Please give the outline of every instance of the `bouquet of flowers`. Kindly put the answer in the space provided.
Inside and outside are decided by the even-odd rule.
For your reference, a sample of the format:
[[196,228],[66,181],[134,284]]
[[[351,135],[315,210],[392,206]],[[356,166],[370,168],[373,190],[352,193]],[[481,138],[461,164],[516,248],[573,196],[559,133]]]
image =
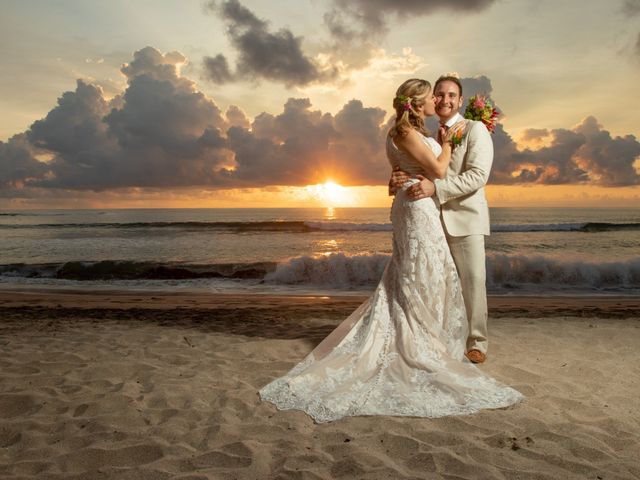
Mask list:
[[477,94],[470,98],[464,114],[464,118],[472,120],[481,121],[484,123],[490,133],[494,133],[494,132],[500,112],[495,108],[491,102],[485,95]]

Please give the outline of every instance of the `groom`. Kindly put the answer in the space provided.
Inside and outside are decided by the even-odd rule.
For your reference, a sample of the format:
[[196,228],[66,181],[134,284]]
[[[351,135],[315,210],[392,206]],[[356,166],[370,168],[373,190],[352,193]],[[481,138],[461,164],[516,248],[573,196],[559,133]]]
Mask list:
[[[408,195],[415,200],[436,196],[441,208],[441,219],[449,246],[460,278],[469,324],[469,335],[467,341],[467,357],[474,363],[483,363],[486,359],[488,343],[487,334],[487,308],[484,236],[490,233],[488,205],[484,193],[484,187],[488,180],[493,159],[493,144],[488,131],[482,122],[466,120],[466,126],[461,144],[455,147],[446,177],[434,181],[418,176],[421,181],[409,188]],[[463,118],[459,111],[463,103],[461,82],[456,76],[444,75],[435,82],[436,112],[440,120],[438,139],[442,138],[448,129]],[[399,188],[410,178],[406,172],[393,171],[390,183],[390,187]]]

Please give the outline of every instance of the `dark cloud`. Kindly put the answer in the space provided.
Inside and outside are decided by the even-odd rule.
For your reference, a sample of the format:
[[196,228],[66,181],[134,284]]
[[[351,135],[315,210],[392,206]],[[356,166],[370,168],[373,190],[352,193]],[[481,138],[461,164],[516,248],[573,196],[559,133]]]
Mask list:
[[9,139],[6,143],[0,140],[0,193],[2,190],[13,191],[23,188],[32,179],[42,178],[46,174],[48,169],[46,164],[37,160],[34,157],[34,148],[28,140],[25,134],[18,134]]
[[237,0],[224,0],[220,3],[214,0],[209,2],[208,6],[211,11],[219,13],[222,18],[233,22],[227,27],[230,29],[235,29],[243,27],[257,29],[266,29],[268,25],[266,21],[259,19],[255,14],[245,7]]
[[238,107],[234,105],[230,105],[225,113],[226,120],[230,126],[236,126],[244,128],[249,128],[251,123],[245,113]]
[[[75,91],[65,92],[44,119],[34,122],[28,131],[0,145],[0,183],[3,189],[22,189],[26,187],[45,189],[103,190],[140,187],[151,188],[206,186],[217,188],[245,186],[302,185],[325,180],[330,175],[347,183],[379,183],[387,173],[387,164],[381,146],[383,109],[366,108],[358,101],[349,102],[336,116],[313,109],[308,99],[289,99],[279,115],[263,113],[251,122],[240,108],[231,105],[223,115],[215,103],[196,89],[192,81],[180,75],[178,66],[186,60],[178,54],[164,54],[149,47],[135,53],[133,61],[121,68],[128,80],[128,88],[112,101],[105,100],[101,88],[79,80]],[[33,155],[37,150],[48,157],[48,162],[38,161]]]
[[[37,181],[33,180],[31,183],[46,186],[55,186],[61,181],[66,188],[82,188],[104,182],[103,175],[111,169],[112,154],[117,148],[116,142],[107,133],[108,126],[103,122],[103,118],[109,111],[109,106],[99,87],[78,80],[76,90],[72,92],[65,92],[58,100],[58,104],[44,119],[34,122],[26,134],[31,144],[53,156],[52,160],[45,165],[50,175]],[[99,168],[103,165],[109,168]]]
[[634,163],[640,156],[640,144],[633,135],[627,135],[623,137],[612,137],[608,131],[604,130],[594,117],[590,116],[585,119],[573,130],[578,134],[583,136],[585,140],[574,156],[575,163],[589,172],[589,178],[603,186],[614,186],[635,185],[640,183],[640,177],[634,168]]
[[[333,38],[341,42],[351,42],[362,37],[363,36],[362,32],[353,27],[348,20],[348,16],[345,12],[333,7],[329,12],[325,13],[323,17],[325,24]],[[350,14],[354,15],[355,11]]]
[[301,37],[297,37],[288,29],[273,30],[268,22],[259,18],[238,0],[212,0],[207,3],[205,9],[217,15],[226,25],[226,30],[235,54],[235,65],[224,53],[204,57],[203,64],[206,77],[214,83],[221,84],[239,80],[259,80],[264,79],[283,83],[287,86],[301,86],[319,82],[348,82],[349,72],[366,68],[381,51],[378,44],[387,31],[387,21],[396,18],[404,19],[444,11],[460,14],[476,12],[488,8],[496,0],[463,0],[456,2],[441,0],[430,1],[418,0],[334,0],[330,8],[324,15],[324,21],[331,38],[319,47],[321,56],[314,58],[303,50]]
[[593,116],[589,116],[573,129],[555,129],[545,132],[550,144],[537,150],[518,150],[516,144],[500,125],[494,136],[495,158],[490,183],[502,184],[532,183],[537,184],[587,184],[612,187],[636,185],[640,184],[640,177],[634,167],[634,163],[640,155],[640,143],[632,134],[621,137],[612,137]]
[[227,25],[227,33],[237,54],[235,72],[231,72],[226,56],[219,54],[214,57],[205,57],[204,62],[205,71],[209,80],[220,84],[239,78],[256,80],[265,79],[283,83],[288,86],[305,85],[314,82],[333,78],[337,73],[333,70],[323,70],[308,56],[302,51],[302,38],[294,36],[290,30],[282,29],[276,32],[270,31],[268,23],[260,19],[237,0],[226,0],[220,3],[209,2],[209,9],[217,14]]
[[428,15],[441,11],[448,11],[454,13],[471,13],[481,11],[491,6],[496,0],[459,0],[455,2],[445,0],[333,0],[334,7],[324,16],[325,23],[332,35],[342,40],[352,40],[356,38],[368,38],[386,33],[388,20],[394,17],[404,19]]
[[187,90],[193,88],[193,82],[187,78],[179,75],[179,67],[188,61],[181,53],[174,51],[163,54],[153,47],[148,46],[135,52],[133,60],[121,68],[121,72],[127,77],[129,84],[138,77],[145,76],[160,82],[165,81]]
[[498,125],[493,136],[494,148],[494,162],[490,179],[490,183],[497,184],[519,184],[524,183],[551,184],[586,183],[589,179],[586,171],[580,168],[571,161],[572,154],[580,147],[580,137],[567,130],[558,131],[558,138],[552,143],[552,147],[534,151],[527,149],[521,151],[508,133],[504,129],[502,125]]
[[465,101],[464,108],[466,108],[466,104],[468,99],[475,95],[480,94],[490,95],[493,90],[491,82],[489,78],[483,75],[473,77],[466,77],[461,79],[463,90],[463,97]]
[[527,129],[522,133],[521,138],[526,141],[539,141],[549,136],[549,131],[546,129],[541,129],[531,128]]
[[46,117],[33,123],[27,133],[28,137],[32,144],[43,149],[64,154],[83,152],[95,149],[96,144],[102,144],[105,139],[106,126],[102,123],[102,117],[109,112],[109,106],[103,98],[101,89],[78,79],[76,92],[65,92],[58,100],[58,106],[49,112]]
[[225,56],[221,54],[219,54],[214,57],[204,57],[203,62],[208,78],[216,84],[222,84],[227,83],[233,80],[234,76],[230,69],[228,62]]
[[[635,17],[640,15],[640,0],[625,0],[622,6],[621,11],[624,16],[629,17]],[[640,56],[640,33],[638,33],[635,42],[633,46],[633,52],[636,56]]]
[[[382,109],[365,107],[360,100],[350,100],[335,115],[314,109],[308,98],[290,98],[278,114],[263,113],[250,120],[237,106],[231,106],[223,114],[215,103],[197,90],[193,82],[178,72],[184,58],[176,53],[163,54],[149,47],[134,54],[134,60],[121,69],[128,79],[128,87],[120,96],[107,101],[100,88],[79,80],[75,91],[64,93],[46,117],[33,123],[28,131],[0,144],[0,196],[7,198],[28,197],[29,188],[41,196],[43,191],[106,191],[131,188],[164,189],[175,187],[206,187],[216,189],[243,187],[299,186],[323,182],[330,178],[344,185],[385,185],[390,170],[384,152],[384,143],[390,120]],[[500,124],[492,137],[495,145],[495,161],[490,182],[494,184],[583,184],[607,186],[639,185],[640,179],[633,165],[640,156],[640,144],[634,136],[613,137],[591,116],[572,129],[530,129],[522,135],[530,140],[543,139],[538,150],[520,148]],[[488,77],[462,78],[466,97],[480,92],[491,95],[492,87]]]
[[192,81],[178,74],[178,67],[186,59],[176,51],[163,55],[150,46],[135,53],[133,61],[121,68],[130,83],[124,94],[109,102],[105,100],[100,88],[79,80],[75,91],[63,93],[56,107],[43,119],[35,122],[26,134],[30,143],[53,157],[44,167],[48,174],[30,180],[27,185],[41,187],[99,190],[124,187],[181,186],[211,183],[220,167],[230,163],[228,152],[224,152],[221,132],[227,129],[227,122],[216,105],[196,89]]
[[345,184],[357,185],[378,184],[388,177],[389,167],[382,148],[385,130],[381,127],[385,114],[383,110],[375,108],[365,108],[359,100],[351,100],[334,116],[311,109],[311,104],[308,99],[289,99],[285,105],[282,114],[274,115],[263,113],[255,118],[250,130],[232,127],[228,133],[230,150],[235,151],[236,169],[226,175],[227,181],[255,186],[280,185],[304,185],[323,182],[330,178]]
[[633,16],[640,15],[640,0],[625,0],[624,5],[623,3],[622,10],[623,14],[629,16]]
[[326,52],[330,57],[332,63],[339,63],[347,70],[356,70],[366,67],[379,49],[379,45],[388,32],[390,22],[396,19],[404,20],[429,15],[441,11],[453,13],[457,15],[474,13],[485,9],[492,5],[497,0],[463,0],[454,2],[446,0],[333,0],[332,7],[323,15],[324,23],[332,40],[326,48]]

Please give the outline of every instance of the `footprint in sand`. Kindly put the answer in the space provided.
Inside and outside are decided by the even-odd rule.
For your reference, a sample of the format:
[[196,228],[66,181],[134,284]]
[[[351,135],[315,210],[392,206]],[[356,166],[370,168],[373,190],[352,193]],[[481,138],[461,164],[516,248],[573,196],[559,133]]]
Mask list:
[[0,428],[0,448],[6,448],[11,446],[17,443],[21,440],[22,436],[20,431],[7,428]]
[[89,405],[87,404],[81,404],[83,405],[79,405],[75,410],[73,414],[73,417],[77,417],[82,415],[86,412],[89,407]]
[[32,415],[41,409],[42,405],[36,403],[35,399],[32,395],[10,394],[6,394],[4,395],[0,395],[0,418],[9,418]]
[[60,462],[64,469],[71,471],[80,471],[95,470],[104,466],[115,467],[131,467],[150,463],[156,461],[164,456],[162,449],[156,445],[138,445],[115,450],[111,450],[92,448],[82,449],[64,456]]
[[232,444],[228,444],[222,447],[222,451],[217,450],[206,453],[195,458],[193,461],[194,466],[201,468],[213,467],[224,468],[240,468],[249,466],[252,462],[252,451],[241,442],[237,442]]

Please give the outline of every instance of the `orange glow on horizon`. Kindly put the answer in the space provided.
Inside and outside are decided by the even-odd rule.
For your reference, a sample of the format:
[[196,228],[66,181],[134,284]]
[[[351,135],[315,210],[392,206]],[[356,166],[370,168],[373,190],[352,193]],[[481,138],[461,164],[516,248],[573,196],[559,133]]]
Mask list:
[[[8,209],[143,208],[323,208],[365,207],[390,208],[393,197],[388,196],[387,186],[362,186],[344,187],[330,180],[322,184],[295,187],[291,186],[219,190],[203,189],[152,189],[134,188],[97,192],[55,191],[56,195],[27,198],[0,199],[0,208]],[[577,185],[529,186],[515,185],[509,186],[489,184],[485,189],[490,207],[628,207],[640,204],[640,186],[608,188],[595,186]]]

